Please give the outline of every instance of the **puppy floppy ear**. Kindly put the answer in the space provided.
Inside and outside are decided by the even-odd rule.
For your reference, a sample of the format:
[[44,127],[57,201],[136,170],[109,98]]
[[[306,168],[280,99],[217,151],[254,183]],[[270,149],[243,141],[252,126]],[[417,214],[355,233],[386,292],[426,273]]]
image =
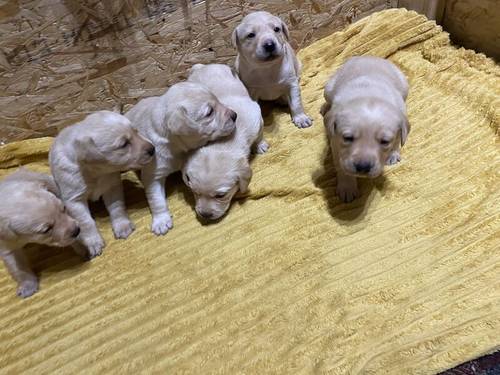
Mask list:
[[282,20],[281,22],[281,26],[283,33],[284,34],[287,41],[289,41],[290,37],[289,36],[289,31],[287,26]]
[[401,134],[401,145],[402,147],[405,143],[410,130],[410,125],[408,119],[406,115],[403,115],[403,118],[400,124]]
[[60,190],[52,176],[46,175],[47,176],[43,176],[42,184],[42,188],[43,188],[51,193],[57,197],[60,197]]
[[89,135],[84,135],[75,139],[74,146],[77,153],[79,159],[89,162],[92,162],[102,160],[102,155],[96,144],[94,139]]
[[248,186],[252,177],[252,171],[248,162],[247,158],[241,158],[238,162],[237,168],[238,170],[238,181],[239,189],[240,193],[246,193],[248,190]]
[[332,135],[336,133],[337,127],[336,120],[336,116],[329,103],[324,103],[321,109],[321,114],[323,115],[323,119],[324,125],[329,131]]
[[166,124],[168,128],[173,134],[180,135],[186,135],[189,131],[189,126],[185,125],[188,123],[187,109],[181,105],[172,112],[168,117]]
[[9,219],[0,219],[0,240],[13,240],[17,237],[15,233],[12,229],[8,220]]
[[239,44],[238,30],[237,26],[233,31],[232,34],[231,39],[233,47],[238,48]]

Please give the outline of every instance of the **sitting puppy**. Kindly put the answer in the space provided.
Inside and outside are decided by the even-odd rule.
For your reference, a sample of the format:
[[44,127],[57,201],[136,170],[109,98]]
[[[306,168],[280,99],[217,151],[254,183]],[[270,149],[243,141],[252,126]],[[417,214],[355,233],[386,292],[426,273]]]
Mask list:
[[165,180],[167,176],[176,171],[180,170],[186,159],[188,152],[204,145],[208,142],[229,135],[234,131],[237,114],[218,101],[215,95],[204,86],[196,83],[182,82],[171,86],[163,96],[143,99],[125,114],[142,135],[153,143],[157,151],[154,160],[141,170],[141,178],[145,188],[147,198],[152,215],[152,231],[157,235],[162,235],[168,232],[173,226],[165,195]]
[[281,19],[267,12],[259,11],[250,14],[244,17],[241,23],[237,26],[232,35],[233,45],[238,49],[238,55],[235,62],[236,69],[241,79],[249,91],[251,97],[255,100],[278,100],[286,102],[290,109],[293,122],[298,128],[305,128],[312,125],[312,119],[305,114],[301,99],[299,82],[301,66],[292,48],[288,42],[289,34],[287,27]]
[[246,193],[252,174],[248,159],[253,145],[254,152],[261,153],[266,152],[268,148],[267,142],[263,140],[263,121],[259,105],[249,97],[248,92],[243,84],[227,65],[213,64],[207,65],[197,64],[192,67],[188,80],[206,85],[217,97],[224,104],[237,112],[236,131],[231,135],[222,140],[211,143],[193,152],[189,157],[183,169],[183,178],[187,186],[193,191],[196,202],[195,212],[203,219],[212,220],[218,219],[223,216],[228,209],[231,201],[236,192]]
[[38,289],[38,280],[34,273],[31,269],[23,252],[23,247],[29,243],[36,243],[62,247],[72,244],[80,232],[77,222],[66,213],[62,201],[58,198],[59,192],[52,177],[48,175],[29,171],[25,169],[21,169],[0,181],[0,194],[3,198],[0,202],[0,255],[13,278],[18,284],[17,295],[24,298],[33,295]]
[[135,229],[126,212],[121,176],[120,172],[141,168],[152,160],[155,150],[153,145],[140,136],[132,127],[129,120],[122,115],[108,111],[100,111],[86,117],[83,121],[62,130],[55,139],[49,154],[49,159],[52,173],[61,193],[61,197],[68,211],[80,224],[81,230],[79,239],[87,249],[89,259],[101,254],[105,244],[91,215],[88,205],[88,200],[98,200],[101,196],[109,213],[115,238],[127,238]]
[[392,62],[376,57],[364,56],[350,58],[335,74],[325,86],[324,95],[326,102],[321,109],[329,140],[337,173],[337,194],[343,202],[350,202],[358,196],[358,191],[356,177],[378,177],[383,171],[383,166],[397,163],[400,159],[399,147],[405,144],[410,128],[407,118],[405,102],[408,92],[408,83],[403,73]]

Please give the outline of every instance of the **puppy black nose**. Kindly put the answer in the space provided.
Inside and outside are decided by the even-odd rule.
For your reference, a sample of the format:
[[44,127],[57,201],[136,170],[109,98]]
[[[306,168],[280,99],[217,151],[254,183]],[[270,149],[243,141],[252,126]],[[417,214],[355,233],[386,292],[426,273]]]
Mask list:
[[201,211],[197,214],[204,219],[211,219],[213,216],[213,214],[209,212],[203,211]]
[[237,117],[237,113],[233,111],[232,112],[231,114],[230,117],[233,121],[236,121]]
[[263,45],[264,50],[269,53],[271,53],[275,51],[276,47],[275,42],[271,40],[267,40]]
[[357,172],[362,173],[369,173],[371,170],[373,166],[371,162],[359,162],[354,164],[355,167]]
[[151,146],[151,147],[147,149],[147,154],[151,156],[153,156],[155,154],[155,150],[154,146]]
[[80,233],[80,227],[77,226],[73,231],[71,234],[71,237],[76,238]]

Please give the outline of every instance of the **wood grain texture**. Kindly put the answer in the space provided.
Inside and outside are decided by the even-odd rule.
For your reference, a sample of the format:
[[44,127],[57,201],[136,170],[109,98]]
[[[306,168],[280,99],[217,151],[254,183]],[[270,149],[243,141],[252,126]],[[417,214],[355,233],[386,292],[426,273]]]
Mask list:
[[0,143],[10,141],[57,134],[58,130],[81,119],[92,111],[105,109],[123,111],[141,98],[160,94],[170,85],[186,77],[186,70],[194,63],[232,63],[236,53],[230,38],[233,29],[244,15],[252,11],[264,9],[280,16],[289,24],[293,47],[300,48],[373,12],[387,8],[386,0],[212,0],[208,1],[138,0],[11,0],[0,6]]

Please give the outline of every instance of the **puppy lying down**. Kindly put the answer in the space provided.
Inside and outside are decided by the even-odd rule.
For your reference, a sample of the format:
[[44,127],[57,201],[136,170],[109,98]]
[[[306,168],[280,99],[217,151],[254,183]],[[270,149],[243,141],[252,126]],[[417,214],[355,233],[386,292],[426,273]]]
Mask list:
[[0,196],[4,198],[0,199],[0,256],[3,260],[9,272],[18,284],[17,295],[24,298],[33,295],[38,289],[38,280],[30,267],[23,251],[23,247],[29,243],[36,243],[62,247],[72,244],[79,234],[80,229],[76,221],[68,215],[62,202],[58,197],[59,191],[52,177],[48,175],[29,171],[25,169],[20,169],[0,182]]
[[237,113],[236,128],[235,132],[226,138],[211,143],[193,152],[182,169],[184,181],[194,194],[196,202],[195,211],[202,219],[214,220],[223,216],[228,209],[233,196],[239,191],[246,193],[252,174],[248,159],[252,148],[259,154],[267,151],[268,145],[263,139],[263,121],[259,105],[250,98],[245,87],[233,71],[227,65],[215,64],[206,65],[197,64],[192,67],[188,80],[206,85],[217,97],[222,103]]
[[382,174],[384,165],[396,164],[400,159],[400,148],[406,141],[410,128],[407,118],[405,101],[408,93],[408,83],[403,73],[391,62],[377,57],[364,56],[350,58],[332,77],[326,85],[324,92],[326,102],[321,109],[329,140],[337,173],[337,194],[343,202],[351,202],[359,195],[356,177],[376,177]]
[[312,125],[312,119],[304,113],[300,92],[299,82],[300,78],[301,65],[288,41],[289,33],[286,24],[279,18],[267,12],[260,11],[248,14],[235,29],[232,35],[232,41],[238,52],[235,64],[237,72],[254,100],[278,100],[288,104],[294,124],[301,129]]
[[134,226],[128,216],[125,208],[121,172],[129,170],[139,169],[151,161],[155,151],[154,147],[134,130],[127,118],[119,114],[108,111],[99,111],[88,116],[81,122],[63,129],[55,139],[49,154],[49,158],[52,174],[60,190],[62,199],[70,215],[79,222],[81,230],[79,239],[88,251],[87,255],[91,258],[101,254],[105,244],[91,215],[88,205],[88,200],[98,200],[101,196],[109,213],[115,238],[126,238],[134,231]]
[[152,162],[145,166],[141,172],[141,178],[144,185],[149,206],[152,213],[152,231],[157,235],[162,235],[168,232],[174,225],[169,211],[165,194],[165,180],[167,176],[176,171],[180,170],[186,159],[188,152],[204,145],[208,142],[231,134],[235,130],[236,113],[221,103],[207,87],[198,83],[188,82],[182,82],[171,86],[163,96],[143,99],[128,111],[126,115],[140,134],[151,141],[156,148],[156,155]]

